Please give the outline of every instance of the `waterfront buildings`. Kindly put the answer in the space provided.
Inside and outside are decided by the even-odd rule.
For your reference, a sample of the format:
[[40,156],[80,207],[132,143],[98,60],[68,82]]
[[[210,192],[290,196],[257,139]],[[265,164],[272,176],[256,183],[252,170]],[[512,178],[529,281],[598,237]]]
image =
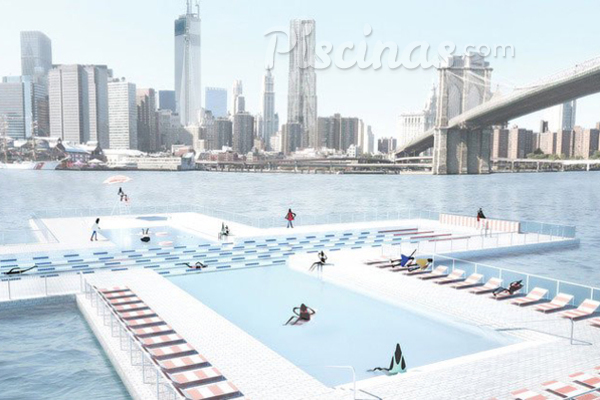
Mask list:
[[87,83],[87,109],[89,125],[89,141],[97,141],[101,148],[106,149],[110,147],[109,130],[108,101],[108,80],[112,73],[105,65],[85,65],[83,69]]
[[279,127],[276,125],[275,112],[275,102],[274,79],[270,69],[268,69],[263,78],[261,105],[261,118],[260,129],[258,129],[258,134],[268,148],[270,148],[270,139],[277,131]]
[[33,134],[33,111],[35,92],[40,86],[32,82],[30,77],[22,77],[5,77],[0,84],[0,116],[3,116],[5,120],[0,122],[0,124],[6,124],[6,136],[15,139],[23,139],[30,138]]
[[196,5],[196,12],[194,12],[192,4],[188,1],[185,15],[181,15],[175,22],[174,28],[175,40],[175,77],[176,109],[180,118],[181,124],[185,126],[198,124],[201,107],[201,26],[199,11],[199,6]]
[[302,125],[301,147],[319,147],[317,120],[318,116],[317,109],[317,95],[315,66],[316,24],[313,19],[293,19],[290,23],[290,30],[289,37],[291,50],[289,54],[288,97],[288,124],[296,123]]
[[435,126],[435,121],[437,110],[437,90],[434,84],[431,89],[423,110],[415,112],[404,113],[400,115],[398,120],[399,132],[398,145],[402,146],[406,145],[416,138]]
[[219,150],[225,147],[231,148],[233,145],[233,125],[232,121],[227,118],[217,118],[214,123],[215,141],[215,149]]
[[330,117],[318,117],[318,144],[317,148],[323,147],[342,151],[346,151],[352,145],[360,145],[359,140],[359,134],[362,121],[354,117],[343,117],[339,114],[335,114]]
[[241,80],[235,80],[232,87],[232,115],[234,115],[238,113],[238,97],[243,95],[243,84]]
[[232,142],[233,151],[239,154],[245,154],[252,150],[254,143],[254,117],[250,114],[242,110],[233,116],[233,144]]
[[281,151],[284,155],[288,155],[302,148],[303,133],[305,133],[304,129],[302,125],[298,123],[287,123],[282,126],[281,137]]
[[159,90],[159,109],[170,110],[174,113],[176,112],[176,95],[175,91],[171,90]]
[[390,138],[380,138],[377,143],[377,151],[380,153],[384,154],[388,154],[392,152],[397,149],[397,139],[392,137],[388,137]]
[[110,146],[111,149],[138,149],[138,144],[136,92],[136,85],[121,79],[115,79],[108,83],[109,136]]
[[573,152],[573,156],[577,158],[581,158],[586,159],[590,158],[595,152],[599,150],[599,144],[600,130],[596,129],[585,129],[581,127],[577,126],[574,129]]
[[160,144],[158,134],[158,130],[156,108],[156,93],[154,89],[137,89],[136,94],[137,118],[137,132],[138,150],[145,152],[154,152],[158,151]]
[[205,90],[205,110],[211,112],[213,117],[218,118],[227,117],[227,89],[224,88],[208,87]]
[[169,150],[174,145],[193,145],[193,139],[190,133],[184,129],[181,123],[179,115],[168,109],[161,109],[157,111],[157,117],[158,133],[160,141],[160,149],[165,150]]

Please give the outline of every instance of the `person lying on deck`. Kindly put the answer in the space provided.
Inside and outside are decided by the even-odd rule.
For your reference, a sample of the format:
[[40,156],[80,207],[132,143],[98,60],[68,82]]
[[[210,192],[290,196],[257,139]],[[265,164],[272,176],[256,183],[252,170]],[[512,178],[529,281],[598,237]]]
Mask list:
[[199,261],[198,261],[193,265],[188,264],[190,263],[183,263],[189,268],[194,269],[198,269],[202,270],[202,269],[207,267],[208,266]]
[[507,293],[508,295],[512,295],[514,294],[522,288],[523,288],[522,280],[518,280],[520,281],[515,281],[510,284],[508,288],[500,287],[493,291],[492,294],[495,297],[501,294]]
[[17,275],[22,274],[37,267],[37,265],[26,269],[21,269],[20,267],[16,267],[12,268],[8,271],[7,272],[3,272],[3,274],[8,275]]
[[294,307],[292,311],[295,315],[291,317],[283,326],[290,324],[295,325],[302,320],[307,322],[311,320],[312,315],[316,314],[316,311],[302,303],[300,307]]
[[425,270],[430,267],[433,261],[433,259],[429,258],[427,259],[417,259],[413,262],[407,265],[409,273],[410,272],[415,271],[419,269],[421,270]]

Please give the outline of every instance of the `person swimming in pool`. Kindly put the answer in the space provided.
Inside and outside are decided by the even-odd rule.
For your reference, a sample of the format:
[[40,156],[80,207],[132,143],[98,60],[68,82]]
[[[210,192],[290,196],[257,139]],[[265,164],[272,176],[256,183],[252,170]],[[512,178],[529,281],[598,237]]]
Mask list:
[[3,272],[3,274],[8,275],[18,275],[23,274],[26,272],[35,268],[37,268],[37,265],[34,266],[26,269],[21,269],[20,267],[16,267],[12,268],[8,271],[7,272]]
[[291,317],[283,326],[290,324],[295,325],[301,321],[305,321],[306,322],[310,321],[312,316],[316,314],[316,311],[302,303],[300,307],[294,307],[292,311],[295,315]]
[[190,263],[184,263],[188,268],[195,269],[199,269],[201,270],[207,267],[208,266],[199,261],[198,261],[193,265],[188,264]]

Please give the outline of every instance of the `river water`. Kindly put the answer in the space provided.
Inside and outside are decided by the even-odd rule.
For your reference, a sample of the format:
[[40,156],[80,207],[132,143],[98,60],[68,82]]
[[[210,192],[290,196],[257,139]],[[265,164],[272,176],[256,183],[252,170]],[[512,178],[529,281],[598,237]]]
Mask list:
[[[494,265],[600,287],[600,231],[599,226],[600,172],[584,172],[474,175],[468,176],[396,175],[318,175],[263,173],[167,172],[139,172],[126,172],[133,180],[123,186],[134,205],[194,204],[239,213],[258,218],[274,216],[279,219],[290,206],[298,215],[322,215],[331,212],[346,212],[361,213],[366,211],[395,212],[399,210],[416,209],[475,215],[476,210],[481,206],[489,218],[528,220],[576,226],[581,245],[576,248],[480,260]],[[100,207],[113,207],[118,187],[101,184],[115,172],[51,171],[12,171],[0,170],[0,230],[28,227],[27,220],[32,212],[45,209]]]

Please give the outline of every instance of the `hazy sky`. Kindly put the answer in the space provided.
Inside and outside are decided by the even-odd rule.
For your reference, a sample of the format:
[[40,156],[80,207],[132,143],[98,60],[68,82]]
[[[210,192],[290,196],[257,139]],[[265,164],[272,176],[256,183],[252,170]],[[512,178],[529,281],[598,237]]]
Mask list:
[[[261,0],[206,0],[201,3],[203,45],[202,85],[230,88],[234,79],[243,79],[247,108],[252,112],[259,112],[260,88],[268,40],[264,35],[268,30],[278,27],[286,29],[291,18],[310,17],[317,21],[317,42],[330,41],[336,50],[342,42],[367,40],[371,49],[376,41],[395,41],[401,51],[412,42],[422,41],[430,44],[432,57],[440,42],[453,41],[459,49],[468,45],[512,45],[516,54],[514,58],[491,58],[494,80],[503,83],[522,84],[600,55],[598,28],[599,1],[536,0],[470,1],[465,0],[437,1]],[[173,20],[185,10],[185,0],[28,0],[0,0],[0,76],[20,74],[19,31],[24,30],[41,30],[52,39],[54,63],[89,63],[106,64],[115,71],[115,76],[122,76],[142,87],[170,90],[173,86]],[[424,70],[389,69],[384,66],[381,70],[341,70],[333,67],[317,73],[319,115],[324,116],[338,112],[343,115],[360,117],[373,126],[376,136],[396,135],[396,117],[401,112],[421,109],[436,73],[434,69]],[[287,100],[287,59],[279,57],[275,67],[277,109],[284,122]],[[600,95],[593,95],[578,102],[578,123],[588,127],[600,120]],[[540,115],[533,115],[515,122],[537,130]],[[366,40],[362,31],[365,24],[371,24],[373,32]]]

